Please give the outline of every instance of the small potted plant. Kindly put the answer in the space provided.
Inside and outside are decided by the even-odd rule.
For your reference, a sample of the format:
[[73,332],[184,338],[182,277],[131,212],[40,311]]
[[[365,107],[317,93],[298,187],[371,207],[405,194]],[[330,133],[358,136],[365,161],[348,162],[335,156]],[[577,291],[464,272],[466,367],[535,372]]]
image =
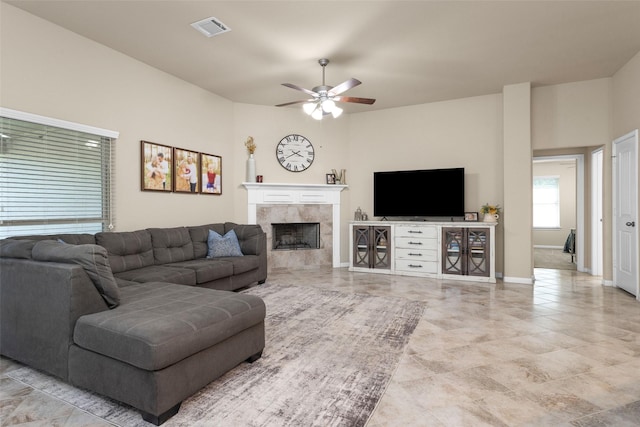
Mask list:
[[493,205],[486,203],[481,207],[480,211],[483,215],[483,222],[497,222],[499,217],[500,209],[500,205]]

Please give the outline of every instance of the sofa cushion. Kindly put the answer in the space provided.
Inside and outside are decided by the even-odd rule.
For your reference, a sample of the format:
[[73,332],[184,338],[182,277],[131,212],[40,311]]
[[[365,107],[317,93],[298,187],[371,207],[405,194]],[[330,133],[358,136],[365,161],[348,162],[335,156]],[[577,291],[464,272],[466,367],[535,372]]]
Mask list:
[[123,304],[115,310],[86,315],[79,318],[74,331],[74,342],[81,347],[149,371],[162,369],[216,344],[248,328],[263,323],[266,311],[264,303],[259,297],[225,291],[181,286],[169,283],[148,283],[123,288]]
[[194,253],[193,244],[188,230],[184,227],[178,227],[176,228],[152,228],[148,229],[151,235],[154,256],[156,264],[166,264],[194,259]]
[[0,241],[0,256],[9,258],[32,259],[32,248],[38,242],[31,240],[24,240],[4,239]]
[[232,257],[243,256],[237,237],[234,231],[232,229],[223,236],[213,230],[209,230],[208,239],[208,249],[207,258]]
[[226,257],[218,258],[218,260],[227,261],[233,265],[233,274],[236,275],[259,268],[260,261],[259,256],[253,255],[246,255],[242,257]]
[[205,258],[208,252],[208,234],[210,229],[222,235],[225,234],[224,224],[220,223],[216,224],[212,224],[187,227],[194,247],[194,258]]
[[74,263],[80,265],[86,272],[100,294],[110,308],[118,307],[120,300],[120,292],[115,280],[108,262],[107,252],[105,248],[94,244],[73,245],[47,240],[43,240],[36,243],[33,247],[32,252],[32,256],[34,260],[39,261],[69,263]]
[[227,277],[232,276],[234,273],[233,263],[225,260],[200,258],[198,259],[165,265],[168,267],[174,267],[190,269],[194,271],[196,275],[196,280],[197,284],[201,284]]
[[155,265],[152,245],[151,236],[148,230],[141,230],[130,232],[102,232],[96,234],[96,243],[106,248],[109,256],[109,263],[114,274],[130,270],[139,269],[143,267],[151,266]]
[[129,270],[117,273],[114,273],[114,276],[122,280],[141,283],[158,281],[162,281],[166,282],[192,286],[196,285],[196,274],[194,270],[183,268],[176,268],[158,265],[154,265],[133,270]]

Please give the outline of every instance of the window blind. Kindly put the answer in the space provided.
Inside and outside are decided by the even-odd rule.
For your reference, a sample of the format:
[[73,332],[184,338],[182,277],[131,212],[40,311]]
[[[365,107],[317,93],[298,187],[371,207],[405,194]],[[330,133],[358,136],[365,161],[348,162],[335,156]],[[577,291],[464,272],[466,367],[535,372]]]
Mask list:
[[559,177],[555,176],[533,176],[533,228],[556,228],[560,227],[560,206],[559,183]]
[[0,120],[0,238],[28,234],[95,233],[113,228],[113,210],[112,199],[113,181],[114,141],[112,137],[2,116]]

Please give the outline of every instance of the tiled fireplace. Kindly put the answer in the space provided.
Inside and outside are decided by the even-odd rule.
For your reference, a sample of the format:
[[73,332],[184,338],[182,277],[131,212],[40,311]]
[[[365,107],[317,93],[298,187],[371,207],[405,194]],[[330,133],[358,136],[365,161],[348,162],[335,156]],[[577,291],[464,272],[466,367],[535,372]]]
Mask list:
[[[287,184],[243,183],[248,191],[248,223],[259,224],[267,234],[268,269],[326,265],[336,267],[340,267],[340,192],[347,186],[341,185]],[[275,228],[280,228],[285,231],[276,232]]]

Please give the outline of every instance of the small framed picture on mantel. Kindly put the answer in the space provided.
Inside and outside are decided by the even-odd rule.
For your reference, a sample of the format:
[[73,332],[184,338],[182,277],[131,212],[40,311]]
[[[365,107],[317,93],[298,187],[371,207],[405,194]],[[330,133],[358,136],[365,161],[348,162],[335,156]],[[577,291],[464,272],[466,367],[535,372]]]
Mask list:
[[326,184],[336,184],[336,175],[332,173],[328,173],[327,175],[326,173]]
[[465,212],[464,219],[464,221],[475,222],[479,221],[478,220],[478,212]]

